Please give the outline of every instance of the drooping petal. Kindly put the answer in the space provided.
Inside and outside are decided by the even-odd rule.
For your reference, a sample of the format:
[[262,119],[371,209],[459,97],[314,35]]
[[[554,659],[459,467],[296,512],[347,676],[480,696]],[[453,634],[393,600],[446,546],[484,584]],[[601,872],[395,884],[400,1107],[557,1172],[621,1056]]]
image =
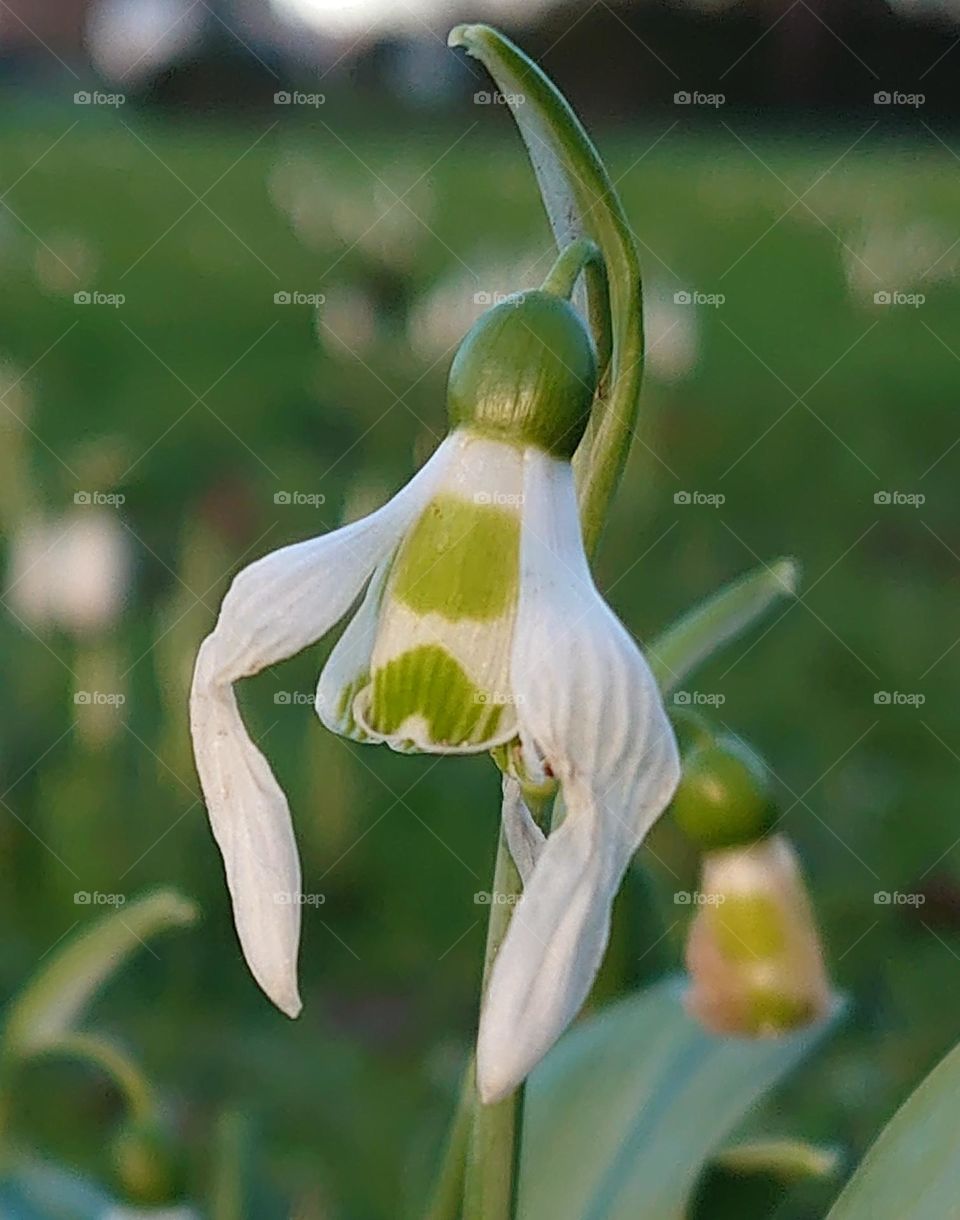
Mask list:
[[300,866],[287,802],[264,757],[247,735],[231,684],[297,652],[323,635],[344,615],[375,567],[395,549],[402,534],[429,499],[450,455],[449,442],[445,442],[414,479],[380,510],[352,524],[315,539],[285,547],[256,561],[238,574],[224,598],[216,625],[199,650],[192,686],[190,716],[196,762],[213,832],[223,857],[238,935],[251,972],[268,996],[289,1016],[300,1011],[296,974],[300,921]]
[[482,1010],[478,1047],[478,1085],[487,1103],[505,1096],[526,1076],[578,1012],[588,993],[608,941],[611,905],[631,857],[672,796],[679,777],[678,751],[651,672],[639,649],[596,591],[583,550],[574,485],[570,466],[533,449],[526,451],[521,559],[521,585],[511,675],[522,738],[531,743],[561,783],[566,817],[543,846],[495,963]]
[[528,809],[519,782],[505,774],[502,783],[502,821],[509,850],[524,886],[529,881],[545,842],[545,836]]
[[[454,452],[430,500],[403,541],[393,561],[379,611],[368,664],[358,664],[351,682],[342,684],[339,707],[353,695],[349,714],[364,733],[397,749],[445,753],[478,752],[511,739],[516,725],[509,675],[519,580],[519,557],[523,467],[522,448],[460,429],[449,438]],[[365,633],[362,648],[369,647],[370,633]],[[330,658],[343,671],[343,658]],[[354,643],[361,654],[359,630]]]

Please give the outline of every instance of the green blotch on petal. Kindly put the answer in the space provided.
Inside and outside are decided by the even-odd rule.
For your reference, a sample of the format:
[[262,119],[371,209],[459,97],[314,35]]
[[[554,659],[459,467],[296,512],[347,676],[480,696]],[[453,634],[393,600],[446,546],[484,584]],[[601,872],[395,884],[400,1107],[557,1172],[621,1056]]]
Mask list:
[[374,673],[370,703],[365,717],[368,727],[378,734],[389,736],[396,734],[410,717],[422,717],[432,742],[438,745],[455,747],[486,742],[495,736],[503,713],[503,704],[492,702],[488,694],[475,686],[455,659],[438,645],[422,645],[393,659]]
[[436,613],[451,621],[466,619],[483,621],[497,618],[509,610],[515,600],[518,588],[519,512],[499,506],[474,503],[455,495],[442,493],[432,500],[400,547],[391,576],[391,594],[417,613]]
[[726,956],[737,962],[754,962],[775,957],[785,951],[786,939],[782,912],[773,899],[760,895],[727,895],[724,902],[716,907],[712,916],[715,924],[718,942]]
[[340,692],[335,710],[340,732],[344,735],[359,741],[369,741],[369,736],[357,722],[353,710],[353,706],[356,695],[370,682],[368,673],[363,673],[345,686]]

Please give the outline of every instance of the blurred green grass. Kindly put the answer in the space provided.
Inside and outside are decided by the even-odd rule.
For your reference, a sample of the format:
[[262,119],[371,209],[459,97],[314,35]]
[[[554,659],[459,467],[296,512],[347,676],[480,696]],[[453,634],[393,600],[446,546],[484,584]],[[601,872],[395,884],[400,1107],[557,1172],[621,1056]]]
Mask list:
[[[10,213],[0,218],[0,360],[18,385],[4,401],[28,418],[25,484],[34,503],[61,510],[106,469],[137,552],[134,594],[116,633],[92,646],[0,619],[0,650],[8,694],[0,705],[0,912],[0,979],[6,995],[88,909],[73,904],[75,890],[133,893],[153,883],[175,883],[201,902],[205,924],[143,958],[103,1002],[104,1020],[135,1046],[177,1099],[188,1138],[201,1144],[219,1106],[235,1105],[257,1116],[267,1177],[285,1192],[318,1190],[334,1215],[387,1216],[422,1189],[472,1029],[484,910],[473,903],[492,869],[497,781],[487,761],[401,758],[329,737],[306,705],[276,703],[277,691],[310,693],[327,644],[248,684],[244,703],[291,798],[304,861],[304,888],[325,898],[305,911],[302,1018],[293,1026],[271,1010],[244,971],[186,746],[181,685],[191,654],[240,558],[332,527],[396,489],[443,431],[444,342],[411,344],[408,325],[429,293],[446,280],[451,299],[530,286],[545,274],[546,228],[523,156],[502,115],[379,136],[344,126],[344,114],[240,129],[89,114],[44,156],[75,116],[26,114],[0,137]],[[733,118],[727,131],[612,130],[599,136],[639,239],[666,352],[673,322],[698,353],[683,375],[648,378],[638,440],[598,561],[598,580],[629,627],[643,640],[721,582],[780,553],[799,557],[810,593],[775,625],[717,659],[691,686],[725,698],[717,717],[762,748],[785,785],[786,829],[801,847],[836,976],[856,1005],[846,1032],[800,1072],[771,1110],[771,1126],[862,1146],[960,1030],[947,997],[960,969],[956,832],[958,570],[956,402],[960,293],[950,270],[960,189],[949,152],[931,140],[857,139],[857,131],[772,137]],[[99,1165],[97,1126],[112,1111],[100,1089],[39,1072],[21,1100],[23,1125],[85,1164]],[[71,673],[100,650],[129,672],[123,729],[94,747],[77,730]],[[654,937],[627,896],[614,962],[631,978]],[[691,862],[666,831],[656,843],[665,889],[692,888]],[[926,292],[923,308],[873,306],[874,288]],[[930,891],[923,910],[875,904],[875,891]],[[721,308],[670,307],[676,289],[725,294]],[[276,291],[327,294],[319,326],[309,306],[273,304]],[[125,294],[121,309],[73,304],[78,288]],[[925,242],[942,261],[922,283],[907,253]],[[875,505],[879,490],[924,493],[923,507]],[[923,707],[876,705],[876,691],[922,692]],[[322,507],[274,503],[283,488],[324,495]],[[675,504],[679,490],[725,495],[722,507]],[[4,533],[16,531],[24,507],[8,494]],[[683,927],[673,926],[667,956],[679,961]],[[873,279],[845,246],[876,267]]]

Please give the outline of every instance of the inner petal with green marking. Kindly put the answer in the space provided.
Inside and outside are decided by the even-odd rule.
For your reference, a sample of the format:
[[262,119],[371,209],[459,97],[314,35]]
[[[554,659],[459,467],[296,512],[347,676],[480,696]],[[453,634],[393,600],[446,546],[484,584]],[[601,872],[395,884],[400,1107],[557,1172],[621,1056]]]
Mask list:
[[515,733],[516,720],[510,684],[510,658],[519,580],[519,548],[523,469],[522,451],[512,445],[462,432],[459,460],[399,547],[388,579],[371,659],[369,683],[354,698],[353,715],[366,732],[402,750],[473,752],[507,740]]

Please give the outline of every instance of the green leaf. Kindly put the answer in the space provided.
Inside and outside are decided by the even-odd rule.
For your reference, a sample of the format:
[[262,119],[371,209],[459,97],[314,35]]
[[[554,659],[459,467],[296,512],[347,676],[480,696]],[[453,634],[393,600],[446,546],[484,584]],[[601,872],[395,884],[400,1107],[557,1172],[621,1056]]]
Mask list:
[[957,1154],[957,1128],[960,1117],[960,1045],[939,1063],[896,1113],[866,1155],[829,1214],[827,1220],[915,1220],[943,1220],[957,1215],[960,1196],[960,1158]]
[[723,1039],[706,1034],[682,1007],[682,980],[668,979],[641,994],[622,1000],[577,1026],[556,1047],[528,1083],[519,1213],[526,1220],[678,1220],[706,1163],[747,1111],[817,1044],[840,1013],[840,1004],[826,1021],[798,1034],[778,1039]]
[[768,565],[764,564],[723,588],[690,611],[659,635],[648,647],[648,659],[663,692],[668,693],[691,671],[720,649],[759,622],[778,601],[796,596],[800,580],[800,567],[794,559],[781,558]]
[[[589,427],[575,460],[580,491],[584,538],[588,553],[593,553],[609,504],[622,473],[636,421],[643,357],[643,333],[639,260],[629,223],[611,180],[595,148],[568,102],[540,68],[499,32],[485,25],[458,25],[447,39],[451,47],[461,47],[484,64],[507,100],[529,154],[558,249],[586,235],[599,247],[606,267],[612,332],[612,357]],[[606,311],[600,299],[601,281],[592,280],[589,314],[602,353]]]
[[50,958],[45,966],[12,1003],[0,1047],[5,1055],[20,1056],[34,1053],[61,1040],[74,1026],[98,991],[137,948],[144,947],[147,940],[165,929],[188,926],[198,917],[196,906],[174,890],[160,890],[126,906],[114,909],[76,936]]

